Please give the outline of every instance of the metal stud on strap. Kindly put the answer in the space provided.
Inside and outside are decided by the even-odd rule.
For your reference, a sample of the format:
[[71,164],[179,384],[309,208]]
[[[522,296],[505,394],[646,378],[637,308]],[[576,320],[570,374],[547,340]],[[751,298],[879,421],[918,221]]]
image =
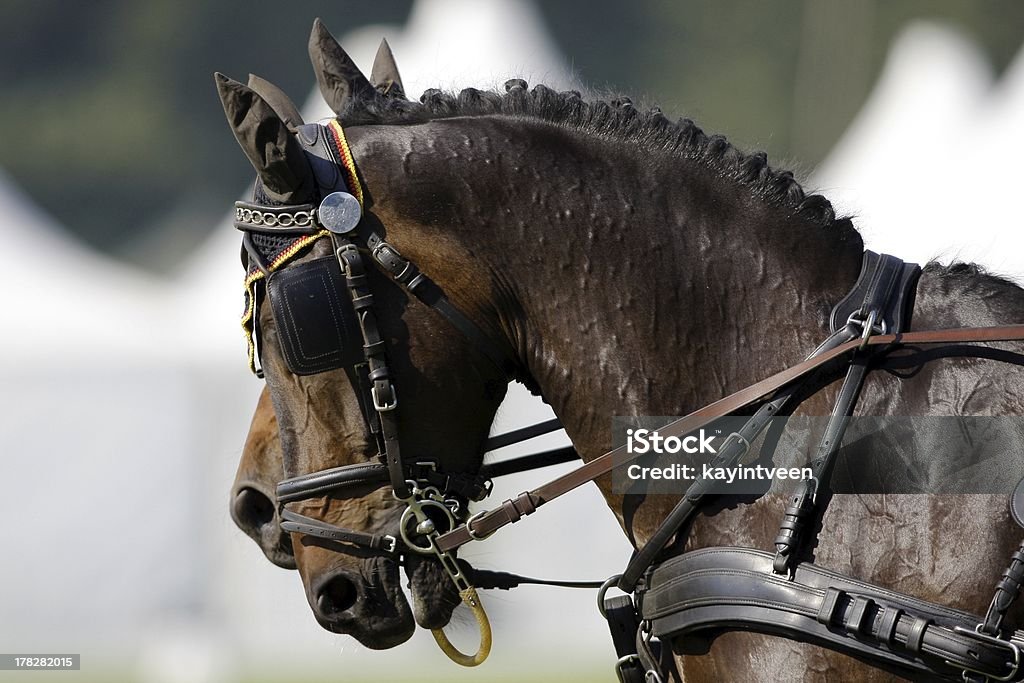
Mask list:
[[346,192],[337,191],[326,196],[321,202],[317,214],[320,224],[329,231],[336,234],[347,234],[354,230],[358,225],[361,219],[361,207],[358,200],[352,195]]

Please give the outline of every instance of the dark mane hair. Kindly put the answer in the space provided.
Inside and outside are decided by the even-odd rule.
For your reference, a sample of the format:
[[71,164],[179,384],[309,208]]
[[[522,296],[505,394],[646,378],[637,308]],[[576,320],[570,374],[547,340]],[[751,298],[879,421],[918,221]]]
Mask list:
[[987,296],[1000,295],[1008,291],[1019,291],[1021,287],[1014,279],[992,271],[979,264],[960,261],[954,261],[947,265],[934,260],[928,262],[923,268],[924,272],[934,276],[945,286],[954,288],[967,287],[982,293]]
[[848,218],[837,218],[830,202],[821,195],[806,193],[791,172],[771,169],[764,152],[746,153],[740,151],[720,135],[706,135],[692,120],[685,118],[673,123],[656,107],[642,112],[635,108],[629,98],[621,97],[607,101],[585,101],[578,91],[557,92],[541,84],[528,91],[526,81],[513,79],[505,83],[505,93],[467,88],[454,95],[434,88],[425,91],[418,102],[382,97],[354,102],[338,118],[347,125],[411,123],[462,116],[500,115],[529,118],[561,125],[585,133],[613,138],[656,151],[661,151],[702,162],[719,175],[732,179],[748,187],[756,196],[786,208],[812,222],[837,231],[842,240],[859,237]]

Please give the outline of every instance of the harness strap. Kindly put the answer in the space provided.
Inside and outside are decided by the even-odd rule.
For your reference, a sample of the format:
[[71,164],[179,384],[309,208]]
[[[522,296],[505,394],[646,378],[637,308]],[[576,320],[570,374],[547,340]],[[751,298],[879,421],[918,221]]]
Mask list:
[[363,349],[368,368],[367,377],[370,383],[372,403],[380,424],[380,440],[383,446],[381,453],[387,466],[391,483],[396,497],[407,498],[413,495],[407,484],[401,454],[397,422],[394,410],[397,406],[397,397],[389,375],[384,340],[379,330],[373,308],[373,296],[370,290],[362,258],[358,249],[354,244],[338,235],[331,234],[336,256],[344,274],[350,292],[364,342]]
[[[618,583],[619,589],[631,594],[643,574],[656,560],[658,556],[676,534],[690,522],[699,510],[708,492],[710,483],[698,477],[688,488],[684,495],[643,547],[639,548],[630,560]],[[781,390],[769,401],[758,408],[737,433],[727,440],[713,461],[713,466],[728,467],[734,466],[738,460],[744,456],[752,443],[776,415],[783,414],[784,408],[801,387],[795,384]],[[831,335],[810,354],[812,358],[858,336],[858,331],[851,325],[847,325]]]
[[523,472],[535,469],[579,460],[579,455],[573,447],[569,446],[547,451],[541,452],[483,465],[480,471],[481,475],[488,477],[494,477]]
[[438,313],[475,345],[480,352],[505,376],[524,376],[517,368],[517,364],[509,359],[508,355],[498,348],[482,330],[451,303],[439,286],[417,268],[415,264],[402,256],[394,246],[384,240],[374,231],[367,236],[366,243],[373,258],[389,276],[407,291]]
[[[786,510],[775,541],[776,555],[772,569],[779,574],[785,574],[791,569],[802,548],[813,538],[813,521],[823,513],[829,499],[823,492],[829,485],[834,464],[869,369],[870,352],[858,348],[851,360],[827,424],[818,446],[816,457],[811,461],[812,477],[802,482]],[[921,271],[917,265],[905,263],[897,257],[865,251],[861,273],[852,291],[836,305],[829,318],[834,329],[840,325],[860,327],[863,339],[880,332],[900,333],[909,326],[917,280]]]
[[910,263],[905,263],[897,257],[865,250],[858,279],[851,291],[835,305],[830,314],[830,328],[834,331],[840,329],[853,319],[865,320],[869,312],[873,310],[877,313],[878,332],[885,333],[897,332],[909,328],[916,290],[916,284],[921,272],[920,266]]
[[776,553],[773,569],[777,574],[784,574],[789,571],[800,550],[807,542],[806,533],[816,512],[822,507],[817,486],[828,487],[833,466],[868,371],[867,359],[864,354],[856,353],[848,368],[830,417],[820,441],[816,458],[811,462],[812,478],[802,481],[787,508],[777,536],[774,542]]
[[397,546],[397,541],[394,536],[373,534],[337,527],[287,509],[282,509],[280,513],[281,519],[281,528],[285,531],[317,537],[326,540],[370,549],[388,555],[394,554]]
[[503,447],[524,441],[562,429],[561,421],[556,418],[507,432],[488,438],[484,445],[485,452],[496,450]]
[[472,584],[478,588],[485,589],[509,590],[522,585],[542,585],[567,588],[593,589],[602,587],[603,581],[578,581],[542,579],[524,576],[512,573],[474,568],[467,564],[468,569],[467,573]]
[[619,683],[645,683],[645,668],[640,660],[636,643],[636,635],[639,630],[639,620],[630,595],[621,595],[608,598],[604,601],[603,612],[608,624],[617,658],[615,669]]
[[364,487],[368,485],[382,485],[390,481],[386,465],[379,463],[361,463],[318,471],[284,480],[278,483],[276,490],[277,501],[281,505],[291,502],[325,495],[347,487]]
[[[322,496],[331,495],[337,498],[344,498],[365,495],[368,487],[375,489],[390,484],[390,475],[387,465],[383,463],[361,463],[318,471],[284,480],[277,485],[276,494],[278,503],[282,505],[291,502]],[[404,466],[404,479],[421,482],[447,493],[452,493],[475,501],[484,499],[490,489],[486,481],[492,474],[483,473],[477,474],[442,473],[436,469],[436,464],[429,461],[410,463]],[[356,489],[350,495],[345,489]]]
[[995,594],[980,628],[983,632],[994,636],[999,634],[1006,613],[1019,596],[1024,578],[1024,542],[1020,547],[1012,553],[1010,563],[997,584]]
[[716,636],[726,631],[747,630],[813,643],[857,658],[902,676],[928,676],[928,680],[960,680],[966,671],[996,680],[1020,680],[1023,631],[1013,632],[1011,641],[976,632],[977,616],[875,586],[808,563],[796,564],[791,578],[772,573],[774,555],[753,549],[716,547],[696,550],[666,561],[652,571],[640,605],[642,618],[650,620],[654,636],[675,638],[686,654],[705,654]]
[[[860,346],[884,348],[891,345],[1017,341],[1024,341],[1024,324],[1002,326],[945,329],[870,336],[865,340],[857,339],[843,343],[680,418],[659,430],[664,436],[683,436],[704,426],[713,420],[744,408],[792,382],[801,379],[830,362],[849,354]],[[488,512],[476,515],[469,525],[464,524],[438,538],[438,546],[443,550],[451,550],[484,537],[534,511],[540,506],[609,472],[617,465],[640,456],[628,454],[623,445],[542,486],[525,493]],[[511,507],[519,514],[512,514]]]
[[[644,545],[634,553],[617,584],[621,591],[632,593],[641,577],[673,539],[695,516],[708,493],[709,483],[702,478],[697,478]],[[751,443],[796,391],[795,387],[784,390],[772,400],[762,405],[737,433],[725,443],[712,462],[712,467],[733,467],[737,461],[745,455]]]

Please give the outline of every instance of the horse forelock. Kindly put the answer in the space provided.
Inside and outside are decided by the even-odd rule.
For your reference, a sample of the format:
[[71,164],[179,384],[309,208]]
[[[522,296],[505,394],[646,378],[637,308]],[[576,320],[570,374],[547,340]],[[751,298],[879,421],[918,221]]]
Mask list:
[[860,242],[860,237],[849,218],[837,217],[831,203],[822,195],[806,192],[791,171],[772,169],[764,152],[743,153],[722,135],[708,135],[688,117],[671,122],[657,106],[642,111],[627,98],[587,100],[576,90],[559,92],[540,84],[528,90],[524,81],[514,79],[506,83],[506,93],[467,88],[455,93],[434,89],[425,90],[418,103],[389,97],[353,101],[338,118],[346,125],[402,125],[456,117],[504,116],[549,122],[580,133],[618,140],[645,150],[664,153],[700,162],[716,175],[745,187],[750,194],[831,231],[842,241]]

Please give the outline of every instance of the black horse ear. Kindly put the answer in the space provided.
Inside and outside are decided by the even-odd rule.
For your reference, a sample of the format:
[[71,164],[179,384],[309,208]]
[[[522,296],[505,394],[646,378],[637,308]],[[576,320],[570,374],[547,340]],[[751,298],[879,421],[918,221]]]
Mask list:
[[372,99],[377,96],[377,92],[348,55],[337,42],[319,18],[314,21],[308,47],[310,56],[322,96],[333,111],[340,115],[347,107],[350,102],[366,99]]
[[218,91],[227,119],[238,142],[262,181],[264,190],[271,199],[287,204],[300,204],[313,200],[315,184],[313,174],[300,144],[270,105],[252,89],[217,72],[215,78]]
[[268,103],[286,125],[293,129],[304,124],[302,117],[296,106],[288,96],[278,87],[272,83],[254,74],[249,74],[247,86],[258,94],[264,101]]
[[404,89],[394,56],[386,39],[382,39],[373,63],[370,80],[373,86],[383,95],[400,99],[405,99]]

